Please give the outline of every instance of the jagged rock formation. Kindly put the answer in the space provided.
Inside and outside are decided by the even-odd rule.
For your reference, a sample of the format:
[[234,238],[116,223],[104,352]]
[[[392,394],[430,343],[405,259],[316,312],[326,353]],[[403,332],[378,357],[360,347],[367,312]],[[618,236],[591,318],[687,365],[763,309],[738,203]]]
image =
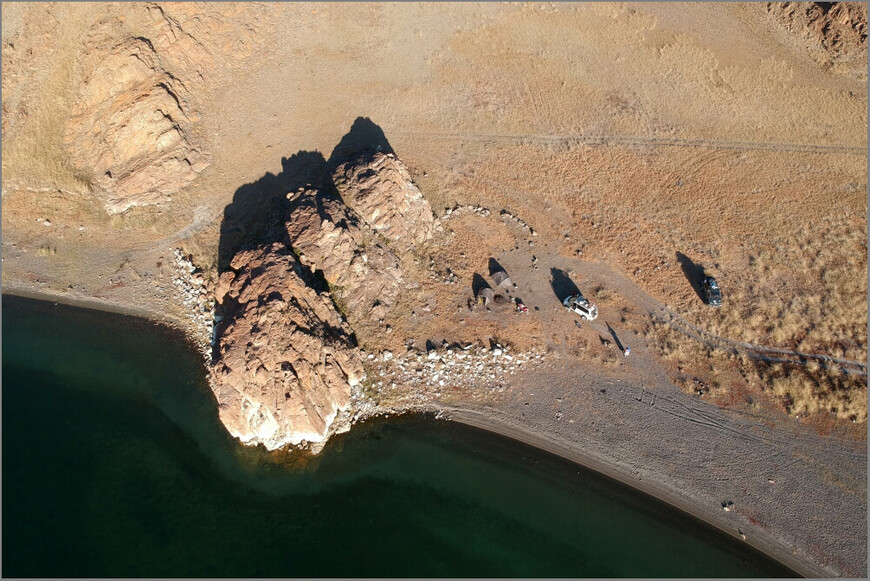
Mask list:
[[[361,217],[328,187],[305,186],[287,195],[286,239],[237,253],[220,279],[215,297],[224,318],[218,327],[211,384],[218,398],[221,419],[230,432],[245,443],[261,443],[270,449],[304,442],[318,446],[348,422],[351,390],[363,378],[363,366],[348,324],[357,328],[380,322],[397,298],[403,280],[402,261],[387,245],[398,244],[412,246],[428,240],[435,224],[428,204],[411,181],[404,167],[392,156],[375,155],[341,166],[354,203],[365,215]],[[330,288],[317,291],[321,273]],[[345,323],[337,308],[348,318]]]
[[826,52],[831,61],[862,60],[866,68],[867,4],[863,2],[769,2],[766,9],[789,30],[801,36]]
[[353,325],[380,320],[397,297],[402,277],[399,259],[380,240],[378,235],[337,197],[312,188],[304,188],[288,195],[289,203],[286,226],[289,241],[302,263],[314,270],[320,270],[330,285],[333,297]]
[[196,118],[188,110],[184,85],[164,69],[152,43],[147,39],[131,38],[118,42],[98,29],[88,49],[83,52],[79,64],[82,78],[77,97],[64,136],[71,162],[80,172],[88,174],[95,192],[103,198],[106,209],[111,213],[123,212],[132,206],[150,204],[168,200],[171,195],[190,183],[207,164],[192,138],[192,126]]
[[323,443],[330,434],[347,428],[351,388],[362,380],[364,372],[348,326],[342,320],[327,293],[315,291],[315,281],[285,244],[276,243],[255,249],[239,252],[232,261],[230,270],[221,275],[216,297],[224,313],[216,344],[217,359],[212,371],[212,387],[218,399],[220,418],[232,435],[247,444],[263,443],[269,450],[291,445]]
[[364,152],[349,161],[342,164],[334,171],[333,178],[344,201],[367,222],[372,229],[385,237],[399,253],[409,252],[417,244],[425,242],[432,236],[435,225],[432,209],[412,180],[404,164],[391,153],[373,152]]

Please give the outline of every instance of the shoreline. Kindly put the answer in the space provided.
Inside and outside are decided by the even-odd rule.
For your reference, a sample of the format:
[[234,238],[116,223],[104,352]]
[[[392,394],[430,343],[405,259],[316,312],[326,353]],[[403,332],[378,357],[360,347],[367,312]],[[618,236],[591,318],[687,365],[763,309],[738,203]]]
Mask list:
[[[577,443],[530,431],[509,420],[495,410],[489,408],[489,416],[473,406],[437,405],[412,406],[404,410],[383,410],[375,415],[387,417],[409,413],[433,413],[438,418],[463,424],[508,438],[558,456],[650,496],[738,540],[746,543],[764,555],[784,565],[799,575],[809,578],[822,578],[830,576],[822,567],[789,551],[784,543],[769,535],[753,530],[751,535],[744,539],[729,525],[703,511],[699,504],[671,492],[664,483],[647,480],[626,470],[602,460],[590,452],[582,450]],[[138,317],[182,331],[188,340],[187,332],[182,322],[168,315],[152,310],[94,298],[56,294],[19,285],[3,285],[2,294],[43,301],[61,303],[70,306]]]
[[138,317],[161,323],[183,330],[181,321],[169,315],[154,310],[141,307],[134,307],[109,300],[75,295],[56,293],[41,289],[35,289],[26,285],[16,284],[4,284],[0,290],[3,295],[9,295],[36,300],[60,303],[70,306]]
[[806,578],[824,578],[830,576],[823,568],[808,560],[797,557],[784,544],[773,537],[754,531],[751,537],[744,539],[729,525],[702,511],[697,504],[671,493],[662,485],[642,478],[603,461],[592,454],[582,450],[573,442],[564,442],[527,430],[503,418],[496,418],[497,412],[487,416],[478,409],[446,406],[437,408],[440,418],[470,426],[514,440],[563,458],[652,497],[681,512],[749,545],[757,551],[787,567],[797,574]]
[[[3,295],[15,296],[35,300],[58,303],[69,306],[141,318],[156,323],[165,325],[183,334],[186,340],[194,350],[204,357],[206,356],[188,324],[182,319],[157,310],[140,307],[133,307],[127,304],[105,299],[57,293],[40,289],[35,289],[26,285],[12,284],[4,285],[0,289]],[[204,359],[203,363],[208,369],[209,363]]]

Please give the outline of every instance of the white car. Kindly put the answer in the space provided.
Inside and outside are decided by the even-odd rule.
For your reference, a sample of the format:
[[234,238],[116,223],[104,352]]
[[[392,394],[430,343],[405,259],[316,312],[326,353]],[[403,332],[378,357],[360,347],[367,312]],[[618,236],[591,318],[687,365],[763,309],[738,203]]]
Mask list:
[[585,319],[591,321],[596,319],[598,315],[598,310],[596,305],[578,293],[571,295],[564,299],[563,305],[576,314]]

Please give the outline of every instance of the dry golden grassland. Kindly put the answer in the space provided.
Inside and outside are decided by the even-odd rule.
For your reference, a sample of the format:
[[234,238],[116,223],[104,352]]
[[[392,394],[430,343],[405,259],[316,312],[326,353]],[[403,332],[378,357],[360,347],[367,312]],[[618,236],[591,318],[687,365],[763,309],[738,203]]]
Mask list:
[[796,417],[802,417],[825,413],[857,422],[867,422],[867,376],[847,372],[837,365],[823,364],[809,360],[805,363],[770,362],[753,358],[745,353],[734,354],[722,347],[712,347],[662,322],[654,321],[646,329],[645,336],[663,358],[673,382],[685,391],[706,397],[721,405],[749,405],[750,409],[765,402],[779,408]]

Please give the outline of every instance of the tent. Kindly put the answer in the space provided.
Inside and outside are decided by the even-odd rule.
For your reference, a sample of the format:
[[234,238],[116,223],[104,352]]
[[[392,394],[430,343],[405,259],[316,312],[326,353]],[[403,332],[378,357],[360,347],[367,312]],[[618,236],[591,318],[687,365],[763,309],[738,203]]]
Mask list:
[[483,287],[478,291],[477,298],[478,303],[482,303],[484,306],[488,306],[493,301],[495,293],[492,288],[487,287]]
[[495,282],[497,286],[505,289],[510,290],[513,288],[513,284],[506,272],[502,270],[503,271],[497,271],[491,274],[491,277]]

